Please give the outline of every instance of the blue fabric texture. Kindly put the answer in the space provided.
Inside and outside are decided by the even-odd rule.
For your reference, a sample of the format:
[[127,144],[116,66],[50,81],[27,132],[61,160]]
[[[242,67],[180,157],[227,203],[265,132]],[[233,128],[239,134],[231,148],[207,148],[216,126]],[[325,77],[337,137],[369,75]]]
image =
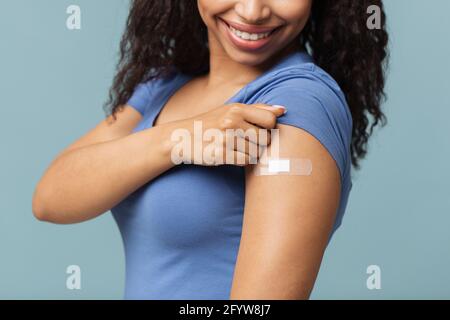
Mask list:
[[[167,171],[134,192],[114,207],[111,211],[121,233],[124,244],[126,263],[125,299],[229,299],[233,273],[241,237],[245,190],[244,168],[228,165],[211,167],[182,164]],[[248,84],[226,102],[279,104],[287,108],[287,113],[278,119],[278,123],[294,126],[307,131],[322,143],[336,162],[340,172],[342,189],[340,202],[332,235],[341,224],[352,185],[350,147],[352,128],[352,118],[343,93],[335,81],[323,70],[317,66],[306,52],[295,52],[285,57],[269,70]],[[140,83],[127,103],[141,113],[142,119],[133,132],[152,127],[156,118],[170,97],[182,86],[190,80],[190,76],[174,70],[169,76]]]

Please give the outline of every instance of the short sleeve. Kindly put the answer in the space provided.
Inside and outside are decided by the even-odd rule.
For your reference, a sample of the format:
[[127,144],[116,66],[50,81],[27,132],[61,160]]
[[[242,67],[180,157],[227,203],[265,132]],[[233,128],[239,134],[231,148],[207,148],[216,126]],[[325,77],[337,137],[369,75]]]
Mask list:
[[180,75],[176,68],[170,68],[167,73],[159,75],[151,72],[148,74],[151,76],[149,80],[141,82],[136,86],[131,96],[127,102],[127,104],[135,109],[143,116],[147,115],[151,106],[162,102],[162,100],[167,93],[175,87],[179,79],[184,79]]
[[287,111],[284,115],[278,118],[278,123],[297,127],[306,131],[316,138],[327,150],[336,162],[339,169],[342,181],[344,181],[350,165],[350,145],[352,130],[352,123],[351,116],[343,94],[332,79],[320,75],[310,75],[300,75],[276,82],[259,100],[261,103],[272,105],[282,105],[286,107]]
[[150,103],[151,97],[151,83],[149,82],[142,82],[144,83],[139,83],[136,87],[132,95],[128,101],[127,104],[135,109],[136,109],[143,117],[146,112],[147,108]]

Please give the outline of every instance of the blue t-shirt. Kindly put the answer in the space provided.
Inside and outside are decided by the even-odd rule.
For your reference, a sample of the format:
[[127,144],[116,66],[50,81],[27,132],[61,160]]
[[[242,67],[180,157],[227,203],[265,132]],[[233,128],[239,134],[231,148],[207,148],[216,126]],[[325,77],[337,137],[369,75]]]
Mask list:
[[[229,165],[213,167],[183,164],[172,168],[136,190],[111,210],[120,230],[124,244],[126,263],[126,278],[125,299],[229,299],[231,284],[241,236],[245,193],[245,168]],[[352,128],[352,118],[343,94],[335,81],[324,71],[313,63],[312,58],[305,52],[296,52],[282,58],[277,64],[250,83],[227,101],[248,104],[259,103],[284,105],[289,111],[278,119],[278,123],[294,126],[306,130],[321,142],[336,162],[340,172],[342,186],[340,202],[332,235],[341,223],[352,185],[350,147]],[[133,132],[152,127],[156,118],[169,98],[192,77],[174,70],[168,76],[139,84],[128,103],[142,114],[143,118]]]

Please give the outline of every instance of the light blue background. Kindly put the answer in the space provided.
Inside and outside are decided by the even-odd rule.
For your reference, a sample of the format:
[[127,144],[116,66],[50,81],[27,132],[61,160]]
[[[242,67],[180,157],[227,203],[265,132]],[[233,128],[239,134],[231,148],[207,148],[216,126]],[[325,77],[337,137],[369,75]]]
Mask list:
[[[71,1],[59,0],[3,0],[0,5],[0,82],[1,114],[0,138],[2,147],[0,173],[0,298],[121,299],[124,286],[124,256],[120,235],[110,213],[86,223],[62,226],[38,222],[32,215],[31,200],[34,187],[44,171],[56,154],[103,119],[102,105],[106,98],[117,60],[118,45],[125,23],[128,1],[122,0]],[[371,141],[369,156],[362,164],[364,169],[354,174],[354,184],[344,222],[327,250],[312,299],[343,299],[450,298],[450,169],[450,62],[449,21],[450,1],[386,0],[391,40],[391,66],[387,89],[389,100],[384,106],[389,122],[388,126],[377,132]],[[69,31],[66,27],[66,8],[71,4],[80,5],[82,10],[82,31]],[[82,268],[82,290],[66,290],[66,267],[73,264]],[[367,290],[366,285],[366,267],[373,264],[381,266],[381,290]]]

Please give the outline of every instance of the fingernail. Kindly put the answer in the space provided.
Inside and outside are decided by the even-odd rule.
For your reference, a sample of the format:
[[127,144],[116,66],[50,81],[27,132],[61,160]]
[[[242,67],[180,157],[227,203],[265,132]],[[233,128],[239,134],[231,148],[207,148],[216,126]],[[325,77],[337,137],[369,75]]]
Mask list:
[[283,109],[284,110],[284,114],[283,112],[284,115],[287,111],[286,107],[279,105],[272,105],[272,107],[279,108],[279,109]]

